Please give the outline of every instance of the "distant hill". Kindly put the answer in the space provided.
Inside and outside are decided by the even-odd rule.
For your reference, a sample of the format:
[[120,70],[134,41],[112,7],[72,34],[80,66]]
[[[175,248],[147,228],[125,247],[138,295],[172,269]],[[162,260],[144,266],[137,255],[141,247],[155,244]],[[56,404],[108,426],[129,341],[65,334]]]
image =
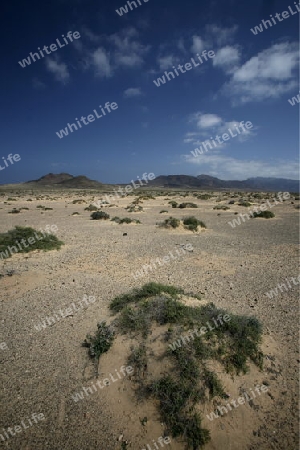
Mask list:
[[180,175],[162,175],[149,182],[148,185],[151,186],[171,188],[187,188],[210,189],[212,190],[217,189],[235,189],[248,190],[271,191],[299,192],[299,181],[295,180],[276,178],[265,178],[263,177],[251,178],[242,181],[236,180],[223,180],[207,175],[202,174],[195,177],[194,176]]
[[32,180],[25,183],[32,183],[40,185],[51,185],[60,183],[75,178],[71,175],[67,173],[63,173],[57,174],[50,173],[46,175],[45,175],[40,178],[36,180]]
[[[250,178],[242,181],[238,180],[222,180],[208,175],[202,174],[197,176],[183,175],[162,175],[157,177],[140,188],[155,187],[162,188],[214,190],[227,189],[255,191],[299,192],[299,181],[295,180],[280,178],[268,178],[262,177]],[[104,184],[98,181],[92,180],[85,176],[76,176],[66,173],[55,174],[49,173],[36,180],[32,180],[18,185],[24,188],[27,186],[31,188],[46,187],[78,189],[112,189],[117,184]],[[117,185],[120,186],[125,186],[124,182]],[[140,184],[136,180],[136,185]]]
[[32,180],[27,182],[26,184],[30,184],[32,186],[53,186],[63,188],[74,188],[91,189],[95,189],[102,188],[104,185],[100,182],[93,180],[91,180],[85,176],[78,176],[74,177],[74,176],[67,173],[63,173],[57,174],[50,173],[36,180]]

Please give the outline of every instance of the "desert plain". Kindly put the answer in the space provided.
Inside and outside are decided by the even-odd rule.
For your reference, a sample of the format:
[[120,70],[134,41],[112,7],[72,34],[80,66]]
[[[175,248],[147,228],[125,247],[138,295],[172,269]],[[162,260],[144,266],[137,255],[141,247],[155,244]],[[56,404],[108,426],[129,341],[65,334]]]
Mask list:
[[[265,294],[287,279],[299,277],[298,254],[299,227],[297,201],[293,196],[271,209],[276,217],[269,219],[257,218],[248,220],[233,228],[227,223],[252,208],[237,205],[241,197],[247,199],[255,206],[276,194],[264,193],[258,199],[247,193],[225,192],[211,192],[211,197],[203,201],[191,192],[166,190],[150,191],[153,197],[141,201],[142,212],[129,212],[125,209],[139,193],[119,199],[102,207],[110,216],[129,217],[142,223],[119,224],[108,220],[92,220],[85,208],[101,199],[102,192],[78,190],[28,191],[3,190],[0,199],[0,233],[4,233],[17,225],[42,230],[48,225],[57,225],[56,236],[65,243],[59,250],[18,253],[9,258],[0,260],[1,306],[1,341],[2,379],[2,404],[6,407],[0,418],[0,435],[9,427],[15,427],[35,413],[44,415],[44,419],[0,441],[2,448],[17,450],[121,450],[126,448],[135,450],[163,448],[157,441],[166,432],[155,401],[136,399],[134,379],[124,375],[108,386],[75,402],[72,395],[95,382],[95,368],[85,349],[81,345],[87,334],[94,334],[98,322],[112,320],[109,304],[113,298],[152,281],[182,288],[188,293],[197,294],[201,299],[184,300],[192,304],[211,302],[230,313],[256,317],[263,324],[263,340],[261,346],[264,356],[262,371],[251,363],[249,373],[237,376],[226,374],[215,367],[231,400],[238,398],[242,390],[248,391],[258,385],[268,385],[268,392],[212,421],[206,417],[214,408],[213,403],[199,406],[204,426],[210,431],[211,440],[204,448],[208,450],[295,450],[299,448],[298,420],[298,374],[299,352],[298,337],[299,287],[295,284],[270,298]],[[99,359],[99,380],[119,370],[126,362],[130,345],[128,340],[118,337],[110,350]],[[166,229],[156,225],[170,216],[180,219],[192,215],[206,224],[206,228],[194,233],[184,228]],[[38,331],[36,326],[48,317],[81,302],[84,295],[94,297],[93,301]],[[133,276],[145,265],[158,258],[162,259],[172,251],[177,257],[139,276]],[[191,209],[171,208],[170,200],[196,203],[198,207]],[[170,450],[184,450],[184,440],[171,438],[171,442],[163,447]],[[215,205],[228,205],[228,210],[214,210]],[[175,250],[189,245],[190,251],[180,253]],[[15,214],[9,213],[14,208],[26,208]],[[153,352],[160,350],[153,337]],[[39,205],[53,209],[43,210]],[[157,371],[168,370],[160,366]]]

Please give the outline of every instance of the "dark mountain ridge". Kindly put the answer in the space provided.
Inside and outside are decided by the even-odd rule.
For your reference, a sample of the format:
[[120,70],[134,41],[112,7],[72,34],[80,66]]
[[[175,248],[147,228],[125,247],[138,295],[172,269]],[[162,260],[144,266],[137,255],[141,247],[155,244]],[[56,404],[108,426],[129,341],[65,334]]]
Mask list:
[[[197,176],[185,175],[160,175],[143,187],[153,187],[181,189],[197,189],[210,190],[229,189],[242,190],[265,191],[299,192],[299,181],[290,179],[266,177],[255,177],[244,180],[224,180],[208,175],[202,174]],[[29,185],[33,187],[46,186],[50,186],[62,188],[95,189],[103,188],[116,185],[104,184],[98,181],[90,179],[84,175],[76,176],[66,173],[55,174],[49,173],[36,180],[27,181],[24,185]],[[125,185],[124,183],[120,183],[119,186]]]

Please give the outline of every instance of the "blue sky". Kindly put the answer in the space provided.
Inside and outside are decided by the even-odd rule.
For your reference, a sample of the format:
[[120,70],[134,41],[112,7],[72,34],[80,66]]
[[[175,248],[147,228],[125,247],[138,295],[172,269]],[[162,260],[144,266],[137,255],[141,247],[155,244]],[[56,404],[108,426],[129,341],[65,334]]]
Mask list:
[[[5,4],[2,16],[1,35],[3,78],[0,161],[10,153],[20,155],[22,160],[0,171],[0,184],[35,179],[49,172],[66,172],[76,175],[84,175],[106,183],[125,183],[145,172],[152,172],[156,175],[179,174],[197,175],[203,173],[225,179],[243,179],[258,176],[298,178],[299,105],[291,106],[287,100],[299,93],[299,15],[293,1],[266,0],[253,2],[228,1],[168,0],[140,0],[141,5],[120,17],[116,10],[125,5],[125,0],[111,0],[106,3],[95,0],[53,0],[47,3],[33,0],[29,3],[17,0]],[[191,153],[205,140],[225,132],[242,121],[253,123],[252,129],[197,157]],[[78,118],[91,114],[107,102],[116,102],[119,108],[61,139],[55,134]],[[214,50],[215,57],[158,87],[153,82],[167,70],[188,63],[204,50]],[[35,52],[60,40],[70,31],[80,33],[80,38],[23,68],[18,62]],[[288,10],[288,5],[295,11],[293,15],[255,35],[249,30],[274,15]]]

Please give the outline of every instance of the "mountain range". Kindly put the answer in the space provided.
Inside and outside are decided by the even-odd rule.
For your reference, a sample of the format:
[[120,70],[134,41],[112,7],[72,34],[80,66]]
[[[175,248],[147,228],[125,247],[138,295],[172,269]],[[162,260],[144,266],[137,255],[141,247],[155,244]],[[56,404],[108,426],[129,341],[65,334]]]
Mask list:
[[[226,189],[245,190],[295,192],[299,192],[299,181],[295,180],[280,178],[270,178],[260,177],[250,178],[242,181],[236,180],[223,180],[204,174],[196,176],[184,175],[160,175],[153,180],[148,182],[147,186],[158,188],[193,189],[213,190]],[[33,187],[45,186],[50,187],[88,189],[101,189],[108,188],[115,185],[104,184],[98,181],[89,179],[88,177],[82,175],[78,176],[74,176],[67,173],[56,174],[50,173],[36,180],[32,180],[24,183],[24,186]],[[124,187],[124,184],[119,185]]]

